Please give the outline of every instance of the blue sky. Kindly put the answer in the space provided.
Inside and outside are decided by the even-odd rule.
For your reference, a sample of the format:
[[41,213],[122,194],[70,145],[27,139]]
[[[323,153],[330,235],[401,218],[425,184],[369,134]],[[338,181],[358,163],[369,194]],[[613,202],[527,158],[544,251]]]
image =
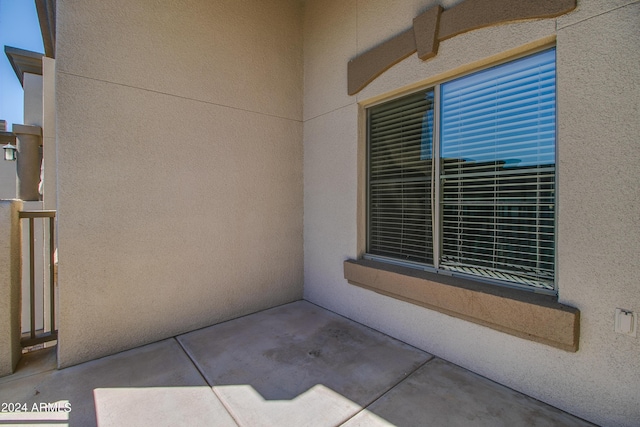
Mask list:
[[43,53],[44,51],[34,0],[0,0],[0,119],[6,120],[8,130],[11,130],[12,124],[23,124],[23,92],[19,81],[9,62],[4,50],[5,45],[22,49]]

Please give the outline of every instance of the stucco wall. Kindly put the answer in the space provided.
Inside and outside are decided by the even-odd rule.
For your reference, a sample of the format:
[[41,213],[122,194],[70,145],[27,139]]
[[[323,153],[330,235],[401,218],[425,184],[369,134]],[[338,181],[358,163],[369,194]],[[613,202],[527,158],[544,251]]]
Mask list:
[[59,366],[66,366],[301,298],[303,277],[302,206],[302,5],[297,0],[251,1],[200,1],[58,0],[56,75],[60,317]]
[[21,228],[19,213],[23,206],[22,200],[4,200],[0,199],[0,376],[12,374],[21,356],[20,333],[20,306],[21,296],[20,292],[21,272],[22,265],[20,248],[21,244]]
[[16,166],[17,162],[8,162],[3,160],[0,163],[0,199],[11,199],[16,197]]
[[24,102],[23,117],[23,124],[42,127],[43,117],[43,79],[42,75],[33,74],[25,72],[23,76]]
[[56,152],[55,125],[56,116],[55,111],[55,60],[44,56],[42,59],[43,72],[42,81],[43,89],[42,106],[43,114],[42,123],[43,159],[44,163],[43,196],[44,205],[46,209],[56,209],[56,188],[57,178],[56,167],[57,161]]
[[[347,96],[347,61],[410,27],[415,16],[438,2],[425,0],[308,0],[305,5],[304,188],[305,298],[571,413],[603,425],[636,425],[640,417],[637,388],[640,383],[640,339],[614,333],[614,311],[618,307],[640,312],[639,274],[640,254],[640,169],[639,120],[640,4],[636,1],[579,0],[577,10],[556,19],[538,20],[476,30],[442,42],[437,57],[423,63],[414,54],[385,72],[356,96]],[[580,350],[574,354],[511,336],[487,328],[349,285],[343,278],[343,260],[358,256],[357,216],[359,144],[359,105],[463,72],[552,42],[557,37],[558,109],[558,273],[559,301],[581,310]],[[457,2],[441,2],[445,9]]]

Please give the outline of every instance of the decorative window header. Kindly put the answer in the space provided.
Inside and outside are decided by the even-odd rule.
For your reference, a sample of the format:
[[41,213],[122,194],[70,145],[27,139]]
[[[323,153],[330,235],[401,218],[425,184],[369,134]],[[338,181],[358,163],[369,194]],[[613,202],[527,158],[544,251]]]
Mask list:
[[348,63],[348,95],[355,95],[377,77],[392,66],[416,52],[421,60],[426,60],[436,56],[440,42],[466,32],[480,28],[531,19],[552,18],[572,11],[576,6],[576,0],[467,0],[445,11],[440,5],[431,8],[413,19],[413,27],[397,35],[391,39],[356,57]]

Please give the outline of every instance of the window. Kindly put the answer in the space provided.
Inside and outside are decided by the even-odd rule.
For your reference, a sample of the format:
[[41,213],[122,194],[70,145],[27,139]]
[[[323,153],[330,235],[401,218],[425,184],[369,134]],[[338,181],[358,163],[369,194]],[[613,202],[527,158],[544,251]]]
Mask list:
[[555,50],[553,49],[468,75],[404,97],[371,107],[367,111],[368,139],[367,194],[367,258],[414,266],[444,274],[463,276],[488,282],[539,290],[551,293],[555,292],[554,272],[555,258]]

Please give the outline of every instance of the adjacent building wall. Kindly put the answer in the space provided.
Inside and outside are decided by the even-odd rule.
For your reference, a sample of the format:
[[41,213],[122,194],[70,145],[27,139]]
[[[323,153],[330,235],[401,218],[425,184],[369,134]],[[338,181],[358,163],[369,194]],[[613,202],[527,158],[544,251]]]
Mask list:
[[[537,20],[476,30],[442,42],[437,56],[425,62],[412,55],[385,72],[355,96],[347,96],[347,61],[412,26],[413,17],[440,2],[446,9],[457,2],[418,0],[308,0],[305,5],[304,168],[305,298],[571,413],[603,425],[636,425],[640,417],[638,398],[640,379],[640,333],[637,338],[614,333],[614,312],[617,307],[640,312],[640,256],[640,177],[639,112],[640,88],[640,2],[634,1],[579,0],[577,10],[557,19]],[[558,139],[558,275],[559,301],[581,310],[580,348],[577,353],[564,352],[349,285],[343,278],[343,260],[358,257],[358,166],[362,159],[362,118],[358,105],[443,79],[552,43],[557,38]]]
[[38,126],[42,127],[43,119],[43,75],[24,72],[22,81],[23,85],[24,93],[23,120],[24,125]]
[[302,5],[298,0],[236,1],[57,0],[56,100],[58,159],[58,204],[60,313],[59,366],[67,366],[301,298],[303,276],[302,205]]
[[42,57],[42,81],[43,89],[42,104],[43,116],[42,121],[43,163],[43,199],[45,208],[55,210],[57,202],[57,193],[56,189],[57,181],[57,174],[56,170],[57,158],[56,152],[55,125],[56,116],[55,109],[55,60],[48,57]]
[[[16,162],[11,162],[5,161],[1,158],[0,165],[0,199],[11,199],[16,197]],[[15,145],[15,142],[12,144]]]

